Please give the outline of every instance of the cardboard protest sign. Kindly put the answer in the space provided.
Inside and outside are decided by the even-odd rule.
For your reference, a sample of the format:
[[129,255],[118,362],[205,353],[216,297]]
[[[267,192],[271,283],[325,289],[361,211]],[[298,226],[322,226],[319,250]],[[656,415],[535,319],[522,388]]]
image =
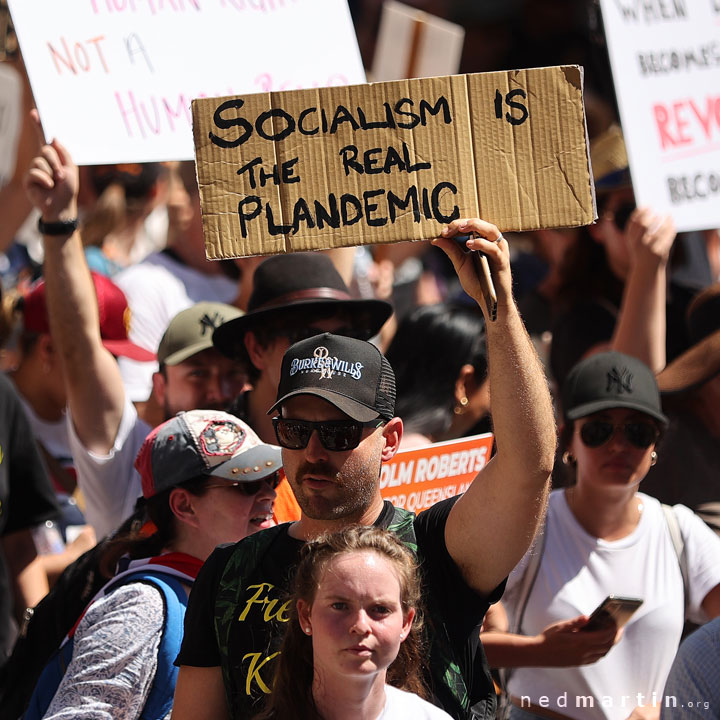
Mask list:
[[583,76],[580,67],[568,66],[399,81],[354,86],[193,100],[192,108],[196,158],[208,258],[224,258],[432,238],[438,235],[440,225],[460,217],[479,216],[508,231],[587,224],[595,219],[593,185],[589,167],[582,92]]
[[638,205],[649,205],[657,211],[671,213],[680,231],[720,228],[720,0],[601,0],[603,19],[635,195]]
[[9,0],[12,16],[47,140],[55,136],[65,144],[79,164],[193,159],[190,105],[191,98],[249,92],[260,92],[365,82],[365,74],[346,0],[86,0],[70,2],[46,0]]
[[477,474],[490,459],[494,435],[488,433],[397,452],[393,459],[382,465],[380,479],[381,495],[396,506],[418,513],[430,507],[439,501],[465,492]]
[[462,26],[424,12],[395,0],[386,0],[383,4],[380,26],[375,47],[374,59],[370,76],[373,81],[382,81],[455,74],[459,69],[465,34]]

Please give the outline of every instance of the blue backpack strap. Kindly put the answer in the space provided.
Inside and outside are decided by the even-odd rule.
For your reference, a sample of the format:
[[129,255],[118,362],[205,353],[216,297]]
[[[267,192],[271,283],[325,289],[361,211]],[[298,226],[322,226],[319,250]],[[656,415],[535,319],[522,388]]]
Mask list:
[[171,711],[177,676],[179,668],[173,664],[179,653],[183,636],[184,618],[188,600],[186,588],[177,577],[167,574],[147,571],[129,576],[155,586],[162,592],[165,608],[165,618],[162,636],[158,651],[158,658],[155,677],[140,720],[162,720]]
[[[157,668],[150,692],[141,716],[141,720],[162,720],[169,712],[172,705],[178,669],[174,664],[182,643],[184,616],[187,605],[187,591],[179,578],[160,571],[144,570],[124,576],[108,587],[108,592],[120,586],[135,582],[143,582],[155,586],[161,593],[164,605],[164,624],[158,652]],[[71,638],[57,650],[42,671],[23,718],[25,720],[40,720],[45,715],[72,658],[75,639]]]

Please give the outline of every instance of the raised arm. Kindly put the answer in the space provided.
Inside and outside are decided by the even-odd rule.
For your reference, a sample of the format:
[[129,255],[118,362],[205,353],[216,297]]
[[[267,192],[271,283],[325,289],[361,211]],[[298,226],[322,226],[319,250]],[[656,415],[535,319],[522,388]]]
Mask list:
[[[556,444],[555,422],[548,386],[539,360],[512,297],[508,245],[496,226],[478,219],[455,221],[443,230],[442,237],[432,241],[447,253],[466,292],[477,301],[485,314],[492,413],[497,450],[495,457],[486,465],[450,513],[446,527],[447,548],[469,584],[479,592],[488,593],[505,578],[526,552],[544,514]],[[476,232],[481,237],[468,241],[468,248],[481,251],[487,256],[497,295],[497,320],[490,321],[471,254],[464,253],[452,238],[457,234]]]
[[[45,257],[44,266],[48,311],[52,336],[62,356],[70,412],[76,433],[87,450],[99,454],[106,454],[112,448],[122,415],[125,395],[117,362],[101,343],[97,301],[93,282],[86,261],[79,231],[43,237]],[[34,158],[25,180],[25,187],[31,201],[39,210],[45,223],[71,220],[77,218],[78,171],[66,149],[54,139],[51,144],[43,146],[39,155]]]
[[625,233],[631,264],[629,273],[625,284],[622,302],[612,342],[613,349],[638,358],[647,364],[656,373],[664,368],[666,361],[666,268],[676,232],[672,218],[668,216],[658,216],[649,207],[635,209],[629,220]]

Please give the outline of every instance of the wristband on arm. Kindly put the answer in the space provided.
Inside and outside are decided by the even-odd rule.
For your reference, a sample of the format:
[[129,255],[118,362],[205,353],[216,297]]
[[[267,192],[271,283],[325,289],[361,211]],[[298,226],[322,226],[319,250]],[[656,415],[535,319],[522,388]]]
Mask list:
[[50,222],[44,222],[41,216],[38,220],[38,230],[44,235],[53,236],[70,235],[75,232],[79,223],[78,218],[69,220]]

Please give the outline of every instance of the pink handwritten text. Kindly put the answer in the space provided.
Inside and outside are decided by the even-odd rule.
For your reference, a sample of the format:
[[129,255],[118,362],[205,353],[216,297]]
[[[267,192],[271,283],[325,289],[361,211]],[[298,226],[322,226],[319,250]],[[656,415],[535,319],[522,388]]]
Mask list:
[[201,11],[200,0],[90,0],[90,4],[94,14],[99,14],[103,12],[113,13],[114,12],[137,12],[145,10],[149,10],[153,15],[166,11],[175,12],[183,12],[187,10],[192,10]]
[[[61,37],[61,50],[59,50],[49,42],[47,44],[57,72],[62,75],[63,66],[75,74],[82,72],[89,72],[98,60],[105,73],[110,73],[100,44],[105,40],[105,36],[99,36],[82,42],[75,42],[71,47],[65,38]],[[96,60],[92,59],[96,56]]]

